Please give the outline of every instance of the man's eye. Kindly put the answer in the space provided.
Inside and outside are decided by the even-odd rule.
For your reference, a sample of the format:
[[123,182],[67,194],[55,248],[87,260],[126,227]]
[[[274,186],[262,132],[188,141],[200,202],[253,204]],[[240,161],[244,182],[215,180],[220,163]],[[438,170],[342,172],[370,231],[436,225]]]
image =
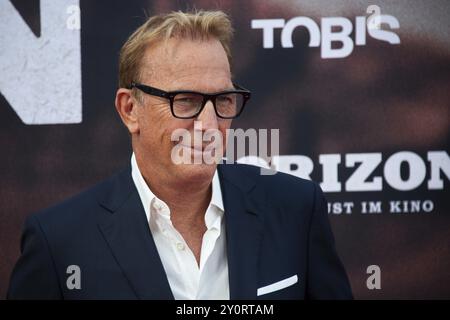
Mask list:
[[230,104],[234,102],[234,100],[232,96],[226,95],[228,96],[221,96],[217,97],[217,102],[224,104]]
[[190,103],[195,101],[191,98],[176,98],[175,101],[177,102],[186,103]]
[[189,95],[178,95],[180,96],[176,96],[174,100],[176,104],[191,105],[195,105],[199,103],[201,103],[202,99],[197,96]]

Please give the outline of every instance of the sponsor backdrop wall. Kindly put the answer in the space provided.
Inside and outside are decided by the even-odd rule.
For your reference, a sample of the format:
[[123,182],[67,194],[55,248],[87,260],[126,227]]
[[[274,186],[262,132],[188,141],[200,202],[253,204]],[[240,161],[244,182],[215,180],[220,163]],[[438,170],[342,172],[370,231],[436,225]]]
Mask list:
[[4,297],[13,265],[19,255],[22,226],[26,217],[90,186],[128,164],[131,152],[128,135],[114,109],[118,51],[129,34],[150,15],[173,10],[199,8],[224,10],[232,17],[236,31],[234,46],[234,80],[252,91],[253,96],[242,117],[234,122],[233,128],[279,129],[279,155],[269,158],[259,155],[275,169],[320,182],[329,202],[329,215],[340,255],[347,270],[356,298],[378,299],[405,298],[450,298],[450,199],[449,190],[450,160],[449,156],[450,98],[450,3],[446,1],[302,1],[168,1],[0,0],[0,7],[0,255],[0,296]]

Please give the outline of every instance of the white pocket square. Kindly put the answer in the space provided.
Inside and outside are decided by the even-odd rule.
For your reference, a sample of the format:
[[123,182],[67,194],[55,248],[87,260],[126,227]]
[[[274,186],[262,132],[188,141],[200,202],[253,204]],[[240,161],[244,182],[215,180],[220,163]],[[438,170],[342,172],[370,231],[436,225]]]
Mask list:
[[298,277],[299,276],[295,275],[290,277],[274,283],[257,289],[257,296],[259,296],[274,292],[286,288],[295,284],[298,282]]

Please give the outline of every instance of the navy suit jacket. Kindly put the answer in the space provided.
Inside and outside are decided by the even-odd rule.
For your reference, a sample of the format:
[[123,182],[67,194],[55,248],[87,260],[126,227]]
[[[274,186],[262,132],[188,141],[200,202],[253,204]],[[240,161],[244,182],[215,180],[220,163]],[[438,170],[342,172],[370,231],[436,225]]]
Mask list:
[[[145,212],[131,176],[131,166],[111,178],[84,192],[60,204],[29,217],[26,222],[21,244],[21,255],[12,273],[7,297],[11,299],[174,299],[170,287],[147,222]],[[285,174],[261,175],[258,167],[245,165],[219,165],[218,170],[221,183],[225,212],[227,254],[228,258],[230,299],[340,299],[353,298],[347,276],[335,250],[333,237],[327,215],[326,202],[320,189],[315,183]],[[268,294],[257,296],[257,289],[294,276],[299,280],[295,284]],[[80,269],[80,289],[69,289],[66,282],[72,273],[66,271],[69,265],[77,265]]]

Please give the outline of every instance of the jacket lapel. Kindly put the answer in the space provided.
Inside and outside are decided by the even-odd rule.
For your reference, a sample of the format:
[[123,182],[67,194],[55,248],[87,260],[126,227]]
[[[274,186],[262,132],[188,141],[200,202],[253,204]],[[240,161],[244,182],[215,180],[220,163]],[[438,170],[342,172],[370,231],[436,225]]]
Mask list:
[[[161,299],[170,300],[174,299],[171,289],[147,222],[145,212],[131,176],[131,168],[129,167],[111,181],[110,187],[99,199],[100,205],[108,211],[108,215],[99,223],[99,227],[113,254],[138,298],[145,299]],[[225,215],[230,292],[230,299],[256,299],[258,275],[258,263],[264,216],[265,203],[263,199],[267,198],[251,179],[242,175],[241,170],[236,170],[235,166],[218,165],[225,211]]]
[[174,299],[166,275],[147,222],[145,212],[131,176],[131,169],[130,167],[112,180],[111,187],[100,199],[100,205],[110,212],[103,221],[99,223],[99,227],[114,256],[138,298],[145,299]]
[[264,199],[266,199],[261,190],[256,185],[254,181],[243,175],[240,170],[236,170],[235,166],[219,165],[218,168],[221,179],[221,184],[222,194],[224,201],[229,275],[230,293],[230,299],[256,299],[257,288],[258,262],[264,215]]

